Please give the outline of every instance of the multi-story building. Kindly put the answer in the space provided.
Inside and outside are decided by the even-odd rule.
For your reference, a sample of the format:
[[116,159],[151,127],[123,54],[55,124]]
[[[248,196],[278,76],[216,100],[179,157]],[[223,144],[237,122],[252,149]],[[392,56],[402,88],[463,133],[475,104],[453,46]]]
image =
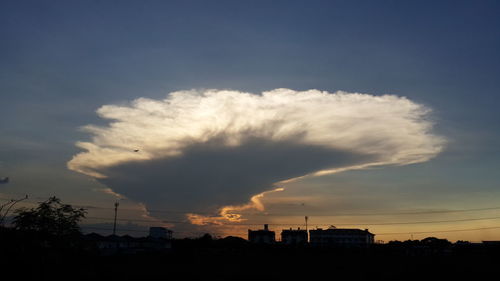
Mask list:
[[289,230],[282,230],[281,235],[281,240],[283,244],[290,245],[294,245],[307,244],[308,240],[308,235],[306,230],[301,230],[299,227],[297,230],[293,230],[291,227]]
[[153,238],[172,239],[172,231],[166,228],[162,227],[150,227],[149,230],[149,237]]
[[331,227],[327,229],[323,229],[319,228],[314,230],[309,230],[310,238],[310,242],[312,246],[324,247],[327,246],[366,246],[374,243],[374,237],[375,235],[369,232],[368,229],[363,230],[359,229],[342,229]]
[[167,251],[171,249],[171,240],[169,239],[146,237],[135,238],[127,235],[121,236],[114,235],[104,236],[94,233],[85,235],[85,239],[88,247],[95,248],[101,255],[109,255],[121,253],[126,253],[131,254],[143,252],[156,252]]
[[268,229],[268,225],[266,224],[265,223],[264,228],[265,229],[257,230],[248,230],[248,240],[253,243],[266,244],[270,244],[275,243],[275,232]]

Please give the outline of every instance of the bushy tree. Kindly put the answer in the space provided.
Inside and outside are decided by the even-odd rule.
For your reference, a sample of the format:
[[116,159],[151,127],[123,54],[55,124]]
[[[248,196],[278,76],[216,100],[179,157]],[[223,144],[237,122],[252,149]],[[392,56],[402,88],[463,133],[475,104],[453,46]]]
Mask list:
[[440,248],[447,247],[451,245],[451,242],[446,239],[441,239],[434,237],[428,237],[421,240],[421,244],[430,246],[431,247]]
[[80,229],[78,223],[85,217],[86,211],[84,208],[75,208],[67,204],[62,204],[60,199],[56,197],[50,197],[47,201],[41,202],[37,208],[23,208],[16,210],[16,216],[14,217],[13,224],[15,229],[26,231],[35,231],[47,234],[62,236],[78,234],[80,233]]

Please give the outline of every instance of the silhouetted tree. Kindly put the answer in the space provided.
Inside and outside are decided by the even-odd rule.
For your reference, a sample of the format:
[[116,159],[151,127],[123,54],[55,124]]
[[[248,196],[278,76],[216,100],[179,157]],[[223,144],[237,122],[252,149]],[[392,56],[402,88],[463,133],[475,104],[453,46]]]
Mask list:
[[451,245],[451,242],[446,239],[441,239],[434,237],[428,237],[421,240],[421,244],[426,245],[431,247],[440,248],[447,247]]
[[206,233],[198,239],[201,239],[199,240],[206,241],[211,241],[213,240],[212,236],[208,233]]
[[13,224],[15,229],[25,231],[35,231],[53,235],[61,236],[79,234],[80,232],[79,223],[81,219],[85,217],[86,211],[84,208],[75,208],[68,204],[62,204],[60,199],[56,197],[50,197],[47,201],[41,202],[37,208],[21,208],[16,211],[17,215],[14,217]]

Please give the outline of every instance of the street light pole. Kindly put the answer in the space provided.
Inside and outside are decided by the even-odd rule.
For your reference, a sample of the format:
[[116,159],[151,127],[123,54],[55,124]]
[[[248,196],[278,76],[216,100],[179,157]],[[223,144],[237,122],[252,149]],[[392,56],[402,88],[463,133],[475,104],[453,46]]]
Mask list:
[[114,216],[114,220],[113,231],[113,235],[116,235],[116,225],[117,215],[117,211],[119,204],[119,203],[117,200],[114,205],[115,206],[114,213],[115,211]]

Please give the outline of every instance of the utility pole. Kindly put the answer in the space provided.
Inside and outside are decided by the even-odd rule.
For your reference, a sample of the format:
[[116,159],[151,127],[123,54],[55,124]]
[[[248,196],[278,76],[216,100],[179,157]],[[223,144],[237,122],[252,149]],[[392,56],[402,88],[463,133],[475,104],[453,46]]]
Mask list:
[[307,242],[309,242],[308,227],[308,216],[305,216],[305,224],[306,230]]
[[117,211],[119,204],[119,203],[117,200],[114,205],[115,206],[114,213],[115,211],[114,216],[114,220],[113,231],[113,235],[116,235],[116,225],[117,215]]

